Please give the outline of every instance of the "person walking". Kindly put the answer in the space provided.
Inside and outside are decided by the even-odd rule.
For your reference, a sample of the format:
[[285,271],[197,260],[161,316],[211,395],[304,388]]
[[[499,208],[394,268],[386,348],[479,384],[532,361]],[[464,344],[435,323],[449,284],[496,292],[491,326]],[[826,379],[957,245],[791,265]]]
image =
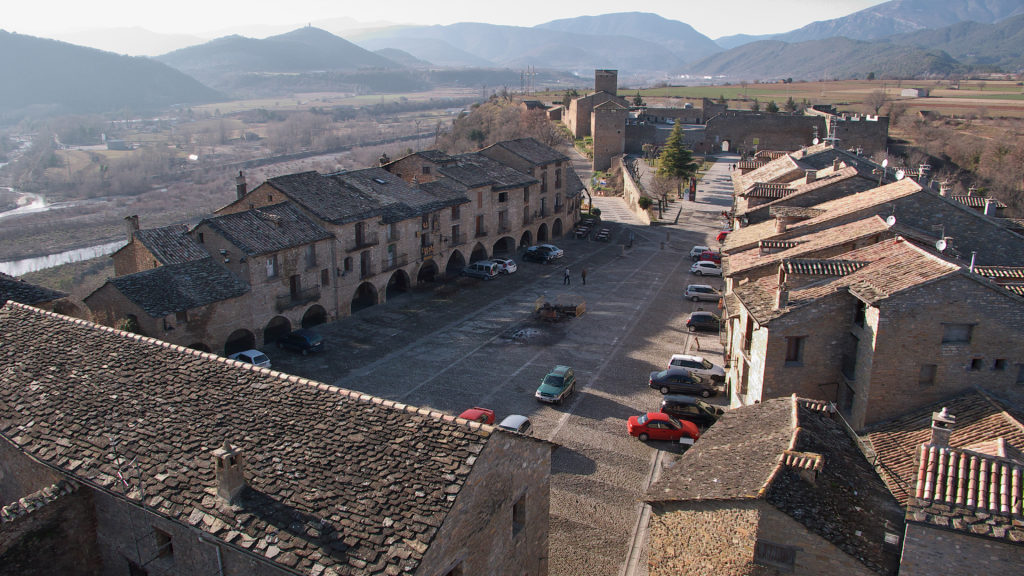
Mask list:
[[567,267],[564,272],[563,285],[570,285],[570,269]]
[[581,272],[582,284],[586,285],[587,272],[585,268],[583,268]]

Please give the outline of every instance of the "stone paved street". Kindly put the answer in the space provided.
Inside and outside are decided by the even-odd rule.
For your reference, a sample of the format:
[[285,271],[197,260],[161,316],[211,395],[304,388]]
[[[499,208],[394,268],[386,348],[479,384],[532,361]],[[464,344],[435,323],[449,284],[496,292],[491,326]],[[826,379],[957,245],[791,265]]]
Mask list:
[[[565,258],[552,265],[521,262],[518,273],[489,282],[465,283],[453,295],[437,296],[433,290],[405,294],[336,323],[316,328],[326,336],[327,349],[323,354],[306,357],[270,350],[274,368],[382,397],[457,414],[473,405],[493,408],[500,418],[513,413],[527,415],[533,422],[535,435],[559,445],[552,460],[550,571],[551,575],[592,575],[647,574],[639,499],[651,478],[660,451],[680,452],[680,446],[639,442],[626,434],[625,421],[629,415],[659,409],[660,395],[646,386],[650,370],[663,369],[672,353],[698,350],[717,364],[723,361],[717,335],[692,336],[684,326],[690,310],[716,308],[713,302],[691,303],[681,296],[688,282],[721,285],[721,279],[698,278],[689,274],[689,250],[693,244],[717,245],[713,238],[721,223],[720,212],[730,207],[729,163],[736,161],[728,156],[715,165],[698,190],[698,202],[679,201],[669,205],[668,215],[681,211],[678,225],[642,226],[619,197],[593,198],[613,236],[608,243],[566,236],[554,241],[565,250]],[[579,391],[561,407],[538,404],[532,396],[542,376],[557,363],[575,367]],[[584,297],[588,311],[581,317],[548,324],[532,317],[534,303],[540,295],[554,296],[566,292]],[[562,286],[564,268],[571,269],[572,286]],[[587,285],[581,285],[580,269],[587,268]],[[635,235],[632,247],[627,247],[631,231]]]

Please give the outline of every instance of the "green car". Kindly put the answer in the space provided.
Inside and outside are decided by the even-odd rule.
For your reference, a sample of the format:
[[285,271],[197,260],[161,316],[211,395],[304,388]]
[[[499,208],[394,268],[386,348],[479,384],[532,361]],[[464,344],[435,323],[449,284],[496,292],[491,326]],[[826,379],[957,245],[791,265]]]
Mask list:
[[567,366],[558,365],[549,373],[543,379],[535,394],[536,399],[542,402],[556,404],[560,403],[565,398],[571,395],[575,390],[575,385],[576,381],[573,369]]

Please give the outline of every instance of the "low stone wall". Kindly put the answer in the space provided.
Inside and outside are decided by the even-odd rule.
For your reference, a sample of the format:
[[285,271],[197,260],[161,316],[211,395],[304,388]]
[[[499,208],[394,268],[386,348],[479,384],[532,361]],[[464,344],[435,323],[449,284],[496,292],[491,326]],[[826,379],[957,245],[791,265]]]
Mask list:
[[618,169],[622,173],[623,185],[623,197],[631,211],[646,224],[650,225],[651,221],[649,212],[639,207],[638,201],[641,196],[646,196],[639,181],[634,178],[631,172],[624,164],[624,156],[618,156],[612,159],[612,170]]

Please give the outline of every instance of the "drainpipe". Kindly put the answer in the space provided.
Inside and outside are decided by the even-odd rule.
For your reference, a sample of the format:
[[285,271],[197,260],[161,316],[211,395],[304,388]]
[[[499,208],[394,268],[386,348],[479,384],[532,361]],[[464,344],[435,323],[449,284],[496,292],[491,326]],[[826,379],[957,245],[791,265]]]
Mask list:
[[969,271],[973,273],[975,268],[976,251],[972,251],[971,255],[971,259],[969,269]]

